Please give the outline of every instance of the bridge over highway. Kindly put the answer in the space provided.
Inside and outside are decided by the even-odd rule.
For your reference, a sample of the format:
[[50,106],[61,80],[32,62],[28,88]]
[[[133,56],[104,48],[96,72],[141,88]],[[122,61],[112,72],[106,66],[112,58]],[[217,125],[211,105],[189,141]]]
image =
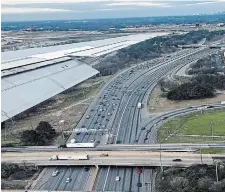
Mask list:
[[[195,164],[201,164],[201,163],[210,165],[214,163],[213,159],[225,159],[225,154],[212,154],[214,155],[206,154],[178,153],[172,152],[160,152],[138,151],[102,151],[89,151],[87,152],[57,152],[59,153],[51,152],[27,153],[17,153],[7,152],[2,154],[2,162],[18,163],[23,164],[33,164],[36,166],[85,166],[83,165],[94,166],[141,166],[154,167],[161,166],[177,166],[186,167]],[[87,155],[90,157],[86,160],[76,160],[71,158],[78,156],[82,156],[83,155]],[[49,160],[49,158],[57,154],[64,158],[61,160]],[[100,156],[103,154],[107,154],[109,156]],[[65,160],[67,156],[69,160]]]

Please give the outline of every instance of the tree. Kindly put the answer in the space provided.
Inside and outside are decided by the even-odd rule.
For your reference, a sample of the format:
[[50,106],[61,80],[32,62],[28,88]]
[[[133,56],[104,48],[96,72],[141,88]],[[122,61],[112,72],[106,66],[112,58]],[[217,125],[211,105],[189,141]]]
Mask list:
[[45,121],[41,121],[38,126],[37,125],[36,131],[39,135],[41,138],[46,139],[48,140],[53,138],[56,134],[56,132],[49,123]]
[[171,188],[175,191],[173,192],[186,192],[190,191],[188,189],[188,185],[189,183],[187,179],[183,177],[181,177],[177,176],[179,177],[174,177],[170,182],[170,184]]
[[21,142],[25,144],[23,145],[44,145],[52,139],[56,134],[56,132],[49,123],[45,121],[41,121],[38,126],[37,126],[35,130],[26,130],[21,133],[20,138]]
[[213,179],[208,176],[206,176],[204,177],[199,179],[198,182],[198,188],[202,190],[202,191],[206,191],[210,188],[211,184],[212,186],[214,182]]
[[19,166],[16,164],[12,164],[2,163],[1,166],[1,178],[5,179],[9,177],[13,172],[14,174],[14,172],[19,170]]
[[38,133],[34,130],[26,130],[22,132],[20,136],[20,138],[21,142],[25,144],[26,145],[36,145],[40,142],[40,138]]

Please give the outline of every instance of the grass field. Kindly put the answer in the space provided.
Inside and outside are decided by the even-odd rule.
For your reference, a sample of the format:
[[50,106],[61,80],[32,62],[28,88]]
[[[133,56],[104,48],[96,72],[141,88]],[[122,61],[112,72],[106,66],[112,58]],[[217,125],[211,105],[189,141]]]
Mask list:
[[223,149],[201,149],[201,153],[206,154],[212,154],[221,153],[225,153],[225,150]]
[[[161,127],[158,132],[158,142],[164,143],[193,142],[204,142],[211,141],[209,142],[218,141],[225,141],[225,110],[223,109],[224,110],[210,111],[204,111],[203,114],[197,113],[188,115],[184,117],[176,117],[171,120],[170,120]],[[216,136],[224,136],[222,137],[206,137],[212,135],[212,129],[213,131],[213,135]],[[202,135],[200,136],[188,136],[186,135]]]

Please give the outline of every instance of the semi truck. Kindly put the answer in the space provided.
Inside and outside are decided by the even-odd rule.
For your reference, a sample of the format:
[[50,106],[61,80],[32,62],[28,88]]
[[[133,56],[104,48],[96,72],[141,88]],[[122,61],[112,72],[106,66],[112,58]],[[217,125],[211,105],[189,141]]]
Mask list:
[[59,155],[53,155],[53,156],[48,159],[51,160],[88,160],[89,159],[88,155],[75,156],[71,156]]

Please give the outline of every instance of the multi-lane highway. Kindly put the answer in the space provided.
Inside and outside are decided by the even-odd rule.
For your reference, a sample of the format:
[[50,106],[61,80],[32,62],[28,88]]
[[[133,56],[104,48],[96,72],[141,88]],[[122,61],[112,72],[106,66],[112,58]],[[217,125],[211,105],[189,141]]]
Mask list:
[[[176,69],[203,57],[207,55],[215,53],[218,50],[206,48],[200,48],[198,49],[187,49],[171,54],[168,58],[167,56],[155,59],[125,70],[116,75],[106,84],[92,103],[77,126],[74,132],[68,140],[69,143],[72,139],[76,139],[76,142],[96,142],[99,147],[106,144],[133,144],[156,143],[156,138],[157,128],[168,118],[175,115],[192,112],[197,109],[183,109],[154,117],[149,119],[149,114],[147,110],[147,99],[153,88],[162,77],[171,73]],[[102,169],[98,172],[96,182],[94,186],[95,190],[100,189],[104,191],[118,191],[122,189],[131,189],[136,192],[135,188],[127,187],[134,184],[137,180],[136,178],[133,184],[132,178],[138,176],[133,176],[133,169],[128,169],[122,172],[122,169],[114,168],[110,166]],[[72,176],[75,178],[80,176],[82,181],[84,181],[88,178],[74,168],[70,171],[67,167],[59,169],[62,169],[63,175],[57,176],[52,180],[51,185],[43,185],[45,190],[55,190],[66,181],[61,178],[66,174],[76,173],[80,175]],[[116,182],[114,177],[118,173],[121,178],[120,183]],[[142,109],[138,109],[137,107],[138,101],[144,104]],[[143,187],[136,190],[147,191],[151,191],[151,189],[146,189]],[[46,175],[51,175],[52,171],[47,169]],[[153,175],[149,174],[146,180],[151,180]],[[78,180],[74,180],[74,185],[79,186]],[[102,178],[100,183],[99,185],[98,178]],[[139,158],[138,162],[143,163]],[[156,162],[159,163],[159,159],[157,158]],[[194,163],[199,163],[199,157],[198,160]],[[63,188],[67,191],[67,186]],[[133,162],[125,162],[128,163],[135,163]],[[82,132],[81,129],[86,130]],[[82,191],[84,188],[80,187]]]
[[[186,152],[195,151],[201,149],[225,149],[225,143],[223,142],[218,142],[216,143],[173,143],[151,144],[117,144],[99,145],[94,148],[76,148],[77,153],[78,152],[91,151],[160,151],[166,151],[175,152],[179,151],[182,152]],[[12,148],[8,147],[6,148],[2,148],[2,156],[3,156],[8,153],[5,152],[14,152],[14,155],[18,154],[20,155],[23,153],[36,153],[40,154],[42,152],[52,152],[57,153],[63,151],[74,152],[74,148],[69,148],[59,149],[56,145],[55,147],[47,146],[36,147],[34,146],[35,147],[30,147]]]
[[146,109],[137,109],[138,102],[142,102],[146,108],[147,103],[144,99],[153,88],[159,80],[177,66],[186,64],[215,52],[215,50],[204,48],[194,50],[193,49],[187,50],[183,50],[177,53],[172,54],[170,58],[165,57],[153,60],[153,61],[134,67],[116,76],[105,86],[86,112],[76,128],[77,130],[82,129],[93,130],[92,134],[86,133],[82,134],[78,133],[73,133],[68,141],[75,138],[77,142],[95,142],[103,144],[110,143],[144,143],[144,140],[139,141],[138,138],[143,120],[147,115],[143,113]]

